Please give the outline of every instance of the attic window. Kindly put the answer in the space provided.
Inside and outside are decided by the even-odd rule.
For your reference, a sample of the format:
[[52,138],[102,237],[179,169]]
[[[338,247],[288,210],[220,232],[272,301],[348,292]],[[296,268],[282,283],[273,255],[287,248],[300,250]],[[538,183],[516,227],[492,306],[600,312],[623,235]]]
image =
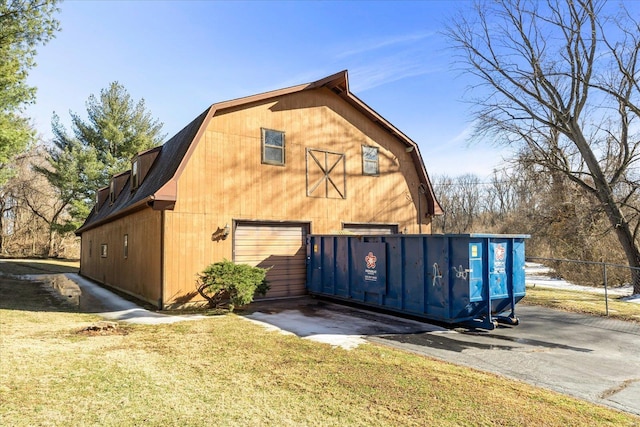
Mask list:
[[136,190],[138,188],[139,184],[139,179],[138,164],[139,162],[137,158],[132,162],[131,174],[131,178],[132,182],[131,187],[132,191]]
[[362,146],[362,159],[363,175],[379,175],[379,163],[378,148],[369,146]]
[[277,165],[285,165],[285,139],[284,132],[262,128],[262,163]]
[[110,184],[109,197],[111,205],[112,204],[115,202],[115,182],[113,179]]

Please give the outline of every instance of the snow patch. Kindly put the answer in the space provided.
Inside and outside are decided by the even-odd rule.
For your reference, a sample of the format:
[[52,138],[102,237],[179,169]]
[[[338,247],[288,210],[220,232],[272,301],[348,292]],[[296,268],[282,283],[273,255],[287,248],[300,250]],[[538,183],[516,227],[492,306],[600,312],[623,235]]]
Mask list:
[[[525,262],[525,281],[527,286],[534,287],[548,288],[579,291],[582,292],[589,292],[603,294],[605,293],[604,287],[600,288],[587,286],[577,285],[562,279],[552,277],[554,271],[550,268],[538,263]],[[620,300],[633,303],[640,303],[640,294],[630,295],[633,291],[633,287],[629,284],[620,287],[608,288],[607,293],[609,295],[621,297]]]

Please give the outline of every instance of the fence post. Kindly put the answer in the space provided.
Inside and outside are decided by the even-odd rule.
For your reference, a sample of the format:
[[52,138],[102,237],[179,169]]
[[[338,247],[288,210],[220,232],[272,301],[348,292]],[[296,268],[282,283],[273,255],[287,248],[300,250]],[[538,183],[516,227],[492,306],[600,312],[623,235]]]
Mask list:
[[609,316],[608,301],[608,297],[607,278],[607,264],[603,262],[603,274],[604,286],[605,294],[604,292],[605,297],[606,315],[607,316]]

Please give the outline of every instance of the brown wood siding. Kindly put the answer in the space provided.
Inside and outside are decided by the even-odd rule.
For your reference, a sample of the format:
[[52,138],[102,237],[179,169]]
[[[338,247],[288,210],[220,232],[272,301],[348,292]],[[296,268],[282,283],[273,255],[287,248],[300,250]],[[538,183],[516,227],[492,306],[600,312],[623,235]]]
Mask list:
[[306,235],[308,231],[308,226],[299,224],[279,224],[239,223],[235,231],[234,240],[234,262],[270,269],[266,275],[271,288],[264,298],[272,298],[298,296],[306,294]]
[[[161,295],[160,270],[160,212],[149,209],[144,209],[126,217],[87,231],[82,234],[81,260],[81,274],[95,281],[117,289],[153,304],[157,305]],[[128,235],[128,257],[124,259],[124,235]],[[107,257],[101,257],[101,248],[103,244],[107,244]]]
[[[352,106],[326,89],[301,92],[259,103],[217,113],[210,121],[178,181],[177,201],[173,211],[166,211],[165,234],[165,302],[170,306],[201,300],[195,292],[197,274],[209,264],[224,259],[233,259],[233,242],[235,230],[227,240],[215,240],[211,237],[217,229],[238,220],[309,223],[313,232],[320,234],[341,232],[343,223],[382,223],[397,224],[401,232],[417,233],[417,188],[419,178],[413,162],[403,143],[371,121]],[[346,198],[307,197],[307,148],[345,154]],[[262,127],[285,132],[286,165],[282,166],[261,164],[261,131]],[[362,171],[362,145],[379,148],[379,176],[365,176]],[[430,233],[430,225],[425,218],[422,230]]]

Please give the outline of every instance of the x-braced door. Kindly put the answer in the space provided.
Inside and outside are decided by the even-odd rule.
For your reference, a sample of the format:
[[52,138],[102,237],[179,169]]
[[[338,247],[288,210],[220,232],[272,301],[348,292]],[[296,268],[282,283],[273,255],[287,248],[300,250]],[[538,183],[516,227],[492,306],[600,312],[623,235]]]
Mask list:
[[306,149],[307,189],[307,197],[330,198],[339,198],[346,199],[346,167],[345,154],[313,149]]

